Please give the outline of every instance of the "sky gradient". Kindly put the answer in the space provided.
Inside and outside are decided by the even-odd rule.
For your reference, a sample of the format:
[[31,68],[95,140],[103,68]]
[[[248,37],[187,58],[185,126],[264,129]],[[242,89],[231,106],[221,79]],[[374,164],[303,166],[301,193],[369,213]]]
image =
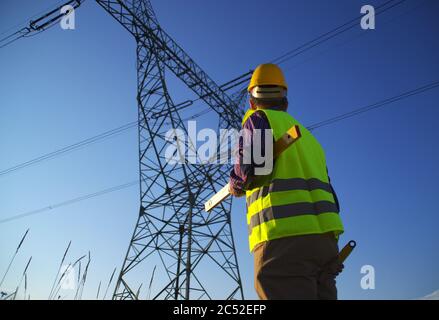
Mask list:
[[[325,149],[331,179],[338,196],[346,232],[341,239],[341,245],[354,238],[358,245],[338,280],[339,299],[412,299],[424,296],[439,289],[439,214],[436,201],[438,193],[439,161],[437,124],[439,89],[433,89],[386,106],[315,130],[314,134]],[[76,11],[76,30],[65,31],[56,26],[34,37],[23,39],[0,50],[0,171],[7,168],[135,120],[137,116],[135,40],[114,19],[93,1],[88,0]],[[362,30],[359,26],[282,64],[289,86],[289,112],[306,126],[421,86],[439,80],[439,0],[407,1],[377,17],[375,30]],[[384,1],[317,1],[271,1],[268,9],[266,1],[238,1],[166,0],[151,1],[161,25],[217,83],[221,84],[308,41],[359,15],[363,4],[378,5]],[[28,273],[28,285],[31,298],[47,299],[59,263],[67,243],[72,239],[71,259],[92,251],[92,262],[83,298],[94,298],[99,281],[106,283],[114,268],[122,265],[138,212],[138,186],[133,187],[36,215],[0,224],[0,276],[2,276],[23,233],[30,227],[29,235],[1,289],[10,291],[15,289],[28,258],[34,257]],[[0,177],[0,220],[18,214],[134,180],[138,177],[137,130],[131,129],[113,137],[59,157]],[[234,200],[232,216],[235,242],[246,299],[257,298],[253,288],[253,261],[248,249],[244,200]],[[53,6],[58,1],[0,1],[0,33],[14,31],[26,24],[26,19]],[[374,265],[376,274],[376,290],[363,290],[360,286],[362,265]],[[182,85],[176,84],[170,88],[174,101],[180,102],[192,97]],[[215,127],[207,115],[198,119],[198,127]],[[206,107],[195,103],[188,113],[195,113]]]

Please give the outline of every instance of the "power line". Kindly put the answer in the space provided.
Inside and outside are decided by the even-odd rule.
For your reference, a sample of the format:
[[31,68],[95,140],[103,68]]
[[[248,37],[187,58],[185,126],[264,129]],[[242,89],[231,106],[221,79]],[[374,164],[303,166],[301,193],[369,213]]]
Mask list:
[[19,164],[4,170],[0,171],[0,176],[16,171],[43,161],[51,159],[71,151],[81,148],[85,146],[96,142],[113,136],[129,129],[133,128],[137,126],[138,121],[134,121],[94,136],[83,140],[71,145],[62,148],[52,152],[42,155],[38,157],[25,162]]
[[315,123],[307,127],[311,131],[316,129],[345,119],[350,118],[365,112],[382,107],[389,104],[393,103],[408,97],[419,94],[426,91],[433,89],[439,86],[439,81],[431,83],[409,91],[404,92],[400,94],[377,102],[351,111],[328,119],[320,122]]
[[[5,47],[11,44],[20,39],[26,35],[30,33],[31,32],[27,29],[29,28],[23,28],[19,30],[8,36],[7,36],[0,40],[0,43],[4,42],[4,41],[8,40],[8,42],[4,43],[5,44],[0,45],[0,49]],[[9,40],[8,39],[12,38],[12,40]],[[15,38],[13,37],[16,36]]]
[[[373,110],[398,101],[433,89],[439,87],[439,80],[417,88],[380,101],[348,112],[311,125],[307,127],[310,131],[354,116],[363,113]],[[41,208],[10,217],[0,220],[0,224],[26,217],[32,215],[39,214],[50,210],[82,201],[127,188],[139,183],[139,180],[135,180],[127,183],[115,186],[93,193],[85,195]]]
[[102,190],[96,192],[71,199],[51,205],[47,206],[37,209],[33,210],[17,215],[6,218],[0,220],[0,224],[8,222],[30,216],[38,214],[58,208],[93,198],[124,189],[138,184],[140,180],[136,180],[127,183],[115,186]]
[[[324,33],[317,37],[281,55],[276,58],[271,60],[271,63],[281,64],[329,40],[357,26],[363,15],[357,17],[348,21],[329,31]],[[390,0],[375,8],[375,16],[376,16],[384,12],[401,4],[407,0],[399,0],[398,2],[394,3],[397,0]],[[242,83],[250,80],[252,77],[248,77],[241,81]],[[386,5],[391,4],[390,7]]]
[[[6,169],[0,171],[0,177],[2,176],[47,160],[55,158],[72,151],[77,150],[86,146],[108,138],[110,138],[118,134],[133,128],[137,127],[139,121],[134,121],[125,124],[121,126],[91,137],[70,145],[64,147],[49,153],[40,156],[22,163],[18,164]],[[180,110],[187,107],[191,105],[195,102],[200,100],[204,97],[200,97],[193,100],[186,100],[185,102],[177,104],[175,107]],[[206,114],[213,110],[209,107],[193,115],[181,120],[186,121],[195,119],[205,114]],[[229,85],[229,88],[235,87],[241,83],[238,83],[230,85],[230,81],[221,86]],[[166,121],[165,125],[170,125],[172,124]],[[240,79],[238,78],[231,80],[233,82]]]
[[[281,64],[306,51],[316,46],[333,38],[342,33],[346,32],[354,27],[358,26],[358,22],[363,18],[363,14],[355,18],[350,20],[335,28],[319,36],[314,39],[307,42],[294,49],[289,51],[282,55],[276,58],[271,61],[273,63]],[[387,7],[386,6],[391,3],[396,1],[394,0],[390,0],[375,8],[375,17],[382,13],[405,2],[407,0],[401,0]]]
[[4,35],[5,34],[9,31],[17,28],[21,25],[27,24],[30,21],[37,16],[41,15],[45,13],[49,10],[63,2],[64,1],[57,1],[57,2],[48,7],[47,7],[43,10],[40,11],[36,13],[24,20],[23,20],[19,23],[15,24],[15,25],[8,28],[1,32],[0,35]]
[[[35,15],[29,18],[29,26],[24,27],[13,33],[1,39],[0,40],[0,49],[1,49],[15,42],[22,38],[34,36],[40,33],[53,27],[62,17],[67,16],[70,12],[59,13],[62,7],[66,5],[71,5],[75,9],[79,7],[85,0],[69,0],[63,4],[56,7],[56,8],[33,21],[31,20]],[[36,24],[41,21],[43,21],[40,25]],[[55,17],[50,18],[55,14]],[[49,19],[48,20],[44,22],[45,19]],[[6,41],[6,43],[2,43]]]
[[[189,116],[180,120],[183,122],[188,121],[190,120],[193,120],[206,114],[211,112],[212,110],[212,108],[208,107],[206,108],[205,108],[191,116]],[[167,125],[171,125],[173,123],[169,122],[164,123]]]
[[[343,24],[295,48],[270,61],[272,63],[281,64],[323,43],[349,30],[358,25],[359,20],[364,16],[361,15],[350,20]],[[390,0],[377,7],[376,6],[375,16],[380,14],[405,2],[405,0],[402,0],[387,7],[385,6],[397,0]],[[248,82],[252,77],[248,77],[241,81],[241,83]],[[245,86],[240,89],[241,90],[245,89]],[[379,11],[381,8],[385,8],[383,10]],[[359,36],[356,34],[355,38]]]
[[[413,6],[395,16],[388,18],[390,19],[380,21],[380,26],[382,27],[391,23],[398,19],[407,14],[412,13],[425,5],[431,3],[429,0],[425,0],[418,2]],[[298,63],[293,64],[283,69],[284,73],[285,72],[292,69],[309,62],[319,56],[323,54],[327,53],[328,50],[320,50],[320,51],[306,59],[304,59]],[[356,34],[349,38],[345,41],[341,42],[330,48],[331,51],[337,47],[345,46],[353,41],[370,34],[370,33],[366,32],[362,32]]]

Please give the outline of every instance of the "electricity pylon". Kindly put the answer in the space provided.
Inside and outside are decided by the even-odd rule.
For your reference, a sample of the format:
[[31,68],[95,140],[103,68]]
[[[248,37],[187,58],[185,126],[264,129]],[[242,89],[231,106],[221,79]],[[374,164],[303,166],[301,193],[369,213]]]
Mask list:
[[[139,215],[115,289],[113,299],[243,299],[243,292],[231,226],[231,200],[227,200],[210,213],[204,212],[204,202],[227,182],[229,166],[214,164],[193,164],[186,160],[170,162],[165,160],[165,151],[172,142],[165,136],[169,129],[174,129],[178,153],[195,148],[192,140],[179,138],[177,133],[187,135],[187,129],[179,112],[185,106],[175,105],[169,93],[164,71],[169,70],[203,101],[218,114],[221,127],[239,128],[243,110],[238,106],[244,95],[237,93],[233,99],[204,72],[189,56],[160,26],[149,0],[96,0],[101,6],[135,37],[137,45],[137,90],[140,182],[140,206]],[[147,281],[148,289],[144,295],[140,284]]]

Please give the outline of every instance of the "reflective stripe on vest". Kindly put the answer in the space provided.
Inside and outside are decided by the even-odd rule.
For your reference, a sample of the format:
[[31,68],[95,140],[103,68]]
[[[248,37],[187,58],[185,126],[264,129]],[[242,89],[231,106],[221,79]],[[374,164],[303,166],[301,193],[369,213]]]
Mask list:
[[[343,232],[342,222],[338,214],[338,210],[327,175],[325,158],[323,150],[320,145],[310,132],[286,112],[271,110],[262,110],[268,118],[275,141],[293,125],[299,125],[302,133],[302,138],[280,155],[275,161],[273,170],[269,184],[246,191],[247,212],[250,252],[258,243],[278,238],[297,235],[325,233],[332,231],[337,235]],[[247,119],[255,110],[251,110],[246,113],[243,120],[243,124]]]
[[337,212],[337,207],[334,203],[327,201],[321,201],[313,203],[306,202],[289,204],[281,206],[270,207],[263,210],[253,215],[250,219],[250,223],[248,224],[249,234],[251,234],[251,230],[256,226],[274,219],[278,219],[292,217],[302,215],[317,215],[322,213],[333,212]]
[[265,197],[270,192],[277,192],[295,190],[305,190],[312,191],[318,189],[324,190],[332,194],[332,189],[330,184],[319,180],[315,178],[308,179],[298,178],[294,178],[290,179],[276,179],[268,186],[264,186],[261,188],[257,189],[251,193],[250,197],[247,197],[247,206],[250,206],[253,202],[262,197]]

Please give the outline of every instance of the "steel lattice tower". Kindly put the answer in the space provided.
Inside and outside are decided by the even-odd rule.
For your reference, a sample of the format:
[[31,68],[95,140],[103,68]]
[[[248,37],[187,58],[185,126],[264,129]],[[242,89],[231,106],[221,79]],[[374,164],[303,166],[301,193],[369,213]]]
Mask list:
[[[180,115],[179,106],[174,104],[169,93],[165,79],[165,71],[169,70],[202,100],[219,115],[219,126],[226,128],[239,128],[242,113],[238,107],[243,99],[242,93],[238,92],[232,98],[207,75],[169,35],[160,27],[149,0],[97,0],[97,2],[133,35],[137,44],[137,82],[140,188],[140,206],[139,215],[115,289],[113,299],[137,299],[141,298],[162,299],[244,299],[231,225],[231,199],[225,201],[208,215],[204,210],[204,202],[227,182],[229,168],[225,165],[211,164],[207,165],[191,164],[187,161],[172,164],[165,161],[164,151],[170,143],[164,135],[171,128],[188,133]],[[149,285],[145,298],[139,286],[143,280]],[[190,141],[183,141],[186,150],[193,147]]]

